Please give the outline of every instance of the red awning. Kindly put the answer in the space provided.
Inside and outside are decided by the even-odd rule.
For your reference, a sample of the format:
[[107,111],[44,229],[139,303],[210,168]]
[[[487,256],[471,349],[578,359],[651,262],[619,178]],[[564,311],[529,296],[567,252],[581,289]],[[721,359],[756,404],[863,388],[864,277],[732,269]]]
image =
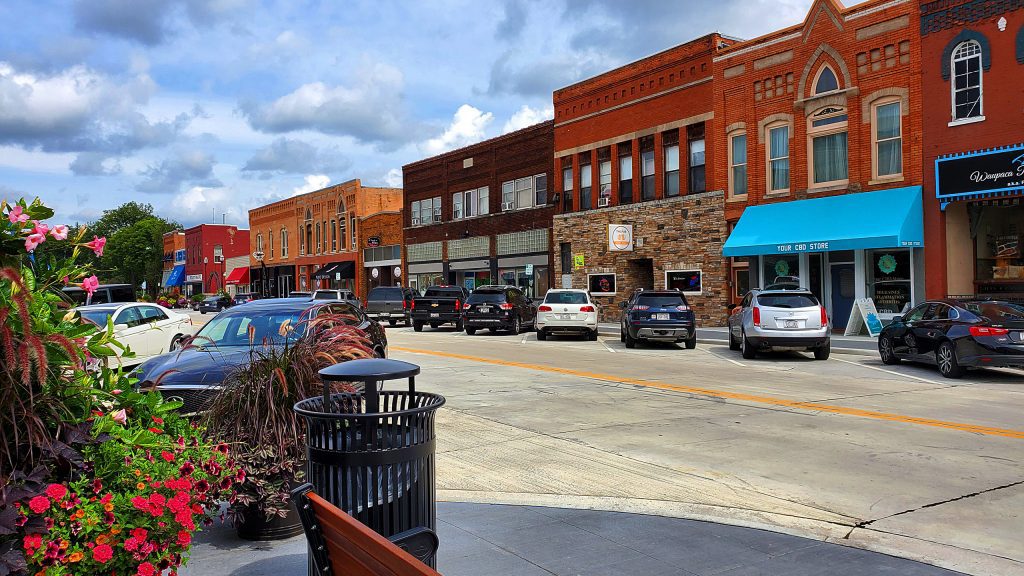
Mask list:
[[238,267],[233,269],[226,279],[225,284],[249,284],[249,267]]

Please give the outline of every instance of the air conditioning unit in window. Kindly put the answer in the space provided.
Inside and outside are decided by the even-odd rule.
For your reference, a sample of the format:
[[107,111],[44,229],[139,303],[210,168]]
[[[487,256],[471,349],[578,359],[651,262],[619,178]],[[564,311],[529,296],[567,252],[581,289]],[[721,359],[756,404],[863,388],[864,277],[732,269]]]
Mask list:
[[502,210],[505,211],[512,210],[515,208],[515,204],[512,202],[506,202],[502,203]]
[[610,198],[599,198],[598,201],[598,207],[605,207],[609,206],[610,202]]
[[418,225],[419,225],[423,222],[421,222],[421,218],[415,217],[411,220],[413,226]]
[[441,215],[439,211],[433,215],[433,222],[441,222]]
[[214,258],[214,262],[216,263],[220,263],[223,262],[223,257],[221,256],[215,256]]

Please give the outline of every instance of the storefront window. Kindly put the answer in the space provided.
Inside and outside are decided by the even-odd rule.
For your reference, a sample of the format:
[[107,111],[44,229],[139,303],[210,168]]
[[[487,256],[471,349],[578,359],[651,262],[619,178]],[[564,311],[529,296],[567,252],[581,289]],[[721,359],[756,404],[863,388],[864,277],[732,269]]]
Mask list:
[[761,257],[762,265],[762,275],[764,286],[770,285],[780,281],[787,277],[800,277],[800,267],[799,263],[800,259],[798,254],[788,254],[786,255],[769,255]]
[[500,284],[516,286],[522,290],[526,296],[533,298],[538,298],[543,296],[549,288],[548,283],[548,266],[530,266],[529,269],[525,267],[503,268],[499,269],[498,275]]
[[1024,256],[1021,245],[1024,233],[1024,204],[1013,206],[985,206],[978,209],[979,216],[977,230],[976,243],[977,263],[976,280],[980,282],[1024,284]]
[[869,293],[879,313],[902,314],[905,308],[909,309],[911,300],[911,255],[909,250],[873,250],[867,252],[866,261],[869,271],[868,277]]
[[413,284],[413,286],[419,289],[421,293],[429,287],[444,284],[443,280],[443,276],[441,272],[433,272],[416,275]]

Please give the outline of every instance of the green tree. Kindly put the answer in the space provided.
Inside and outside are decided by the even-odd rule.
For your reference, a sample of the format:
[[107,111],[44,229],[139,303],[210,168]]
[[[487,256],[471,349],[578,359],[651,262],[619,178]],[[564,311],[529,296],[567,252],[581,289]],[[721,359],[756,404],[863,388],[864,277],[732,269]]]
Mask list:
[[163,234],[181,228],[177,222],[159,217],[154,212],[152,205],[132,201],[104,212],[100,218],[89,226],[90,233],[107,238],[104,257],[101,262],[99,274],[104,281],[118,281],[131,284],[138,289],[143,281],[147,282],[147,292],[155,295],[162,275]]

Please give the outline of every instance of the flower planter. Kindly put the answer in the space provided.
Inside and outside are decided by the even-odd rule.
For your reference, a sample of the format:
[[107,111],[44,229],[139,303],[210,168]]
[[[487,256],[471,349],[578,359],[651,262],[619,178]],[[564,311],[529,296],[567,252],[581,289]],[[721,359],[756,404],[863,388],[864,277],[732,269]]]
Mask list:
[[293,505],[289,505],[288,514],[284,517],[275,516],[268,521],[262,510],[250,506],[240,510],[239,519],[236,528],[237,535],[242,539],[254,541],[268,541],[285,539],[301,534],[303,530],[296,510]]

